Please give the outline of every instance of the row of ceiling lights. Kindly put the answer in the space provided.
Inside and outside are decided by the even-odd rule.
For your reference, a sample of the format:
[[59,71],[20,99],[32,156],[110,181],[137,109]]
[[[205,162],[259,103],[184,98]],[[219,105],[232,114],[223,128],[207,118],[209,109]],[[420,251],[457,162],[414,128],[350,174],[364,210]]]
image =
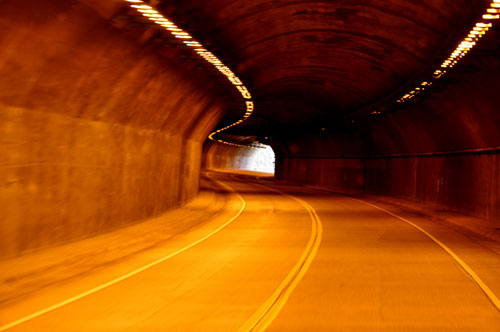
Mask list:
[[170,20],[142,0],[124,0],[133,8],[139,12],[143,16],[170,32],[175,38],[182,39],[184,44],[188,47],[193,48],[195,52],[212,65],[218,70],[237,88],[245,102],[246,111],[243,117],[239,120],[223,128],[221,128],[211,133],[208,138],[213,141],[228,145],[255,148],[259,148],[259,146],[252,146],[229,142],[221,139],[214,138],[214,136],[232,127],[239,125],[248,119],[254,111],[254,105],[251,94],[238,77],[211,52],[206,49],[202,45],[186,32],[177,26]]
[[[482,20],[476,24],[465,38],[460,43],[445,61],[441,64],[440,68],[435,70],[433,74],[433,79],[438,79],[447,73],[447,69],[452,68],[475,46],[479,39],[483,37],[492,26],[491,20],[496,20],[500,19],[500,0],[493,0],[486,12],[482,17]],[[403,103],[409,101],[422,92],[429,86],[432,85],[432,79],[421,83],[396,101],[399,103]],[[378,114],[377,111],[371,114]]]

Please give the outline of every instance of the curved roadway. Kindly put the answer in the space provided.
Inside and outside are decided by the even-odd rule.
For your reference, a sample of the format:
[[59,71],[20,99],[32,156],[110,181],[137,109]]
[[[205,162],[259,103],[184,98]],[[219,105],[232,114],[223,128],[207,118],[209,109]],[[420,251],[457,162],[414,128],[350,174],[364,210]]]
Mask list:
[[[268,181],[247,176],[212,172],[213,186],[227,202],[218,214],[163,243],[105,266],[53,284],[1,305],[0,331],[252,331],[500,331],[500,312],[493,301],[500,295],[500,255],[482,242],[420,216],[407,213],[402,218],[414,222],[444,244],[456,257],[451,255],[420,230],[401,219],[378,208],[350,198],[306,188],[278,187]],[[456,261],[458,257],[476,276],[477,281]],[[484,284],[490,294],[478,284],[478,280]]]

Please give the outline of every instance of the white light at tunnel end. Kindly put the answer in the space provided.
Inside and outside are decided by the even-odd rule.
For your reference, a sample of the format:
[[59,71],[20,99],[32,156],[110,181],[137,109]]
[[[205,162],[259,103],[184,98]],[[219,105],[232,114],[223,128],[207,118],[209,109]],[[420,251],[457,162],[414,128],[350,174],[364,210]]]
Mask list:
[[249,165],[248,170],[253,171],[259,172],[263,173],[274,174],[275,170],[275,155],[273,149],[268,145],[261,145],[265,148],[259,149],[253,152],[251,156]]
[[470,31],[467,36],[459,44],[450,55],[433,73],[432,78],[421,83],[400,98],[395,101],[399,103],[404,103],[412,99],[422,92],[431,85],[433,80],[437,80],[446,74],[448,69],[453,68],[464,56],[470,52],[477,43],[487,32],[493,26],[493,22],[500,19],[500,0],[493,0],[486,12]]
[[198,55],[214,66],[217,70],[223,74],[232,85],[236,87],[245,103],[245,107],[246,111],[243,117],[239,120],[231,124],[217,130],[209,134],[208,138],[215,142],[233,146],[249,148],[262,148],[265,146],[258,144],[248,145],[230,142],[220,139],[215,138],[216,135],[230,128],[240,125],[248,119],[252,114],[254,110],[254,103],[251,94],[238,77],[212,53],[206,49],[188,33],[174,24],[174,22],[169,19],[142,0],[124,0],[130,7],[134,9],[146,18],[152,21],[156,24],[162,27],[174,37],[182,40],[184,45],[188,48],[192,48]]

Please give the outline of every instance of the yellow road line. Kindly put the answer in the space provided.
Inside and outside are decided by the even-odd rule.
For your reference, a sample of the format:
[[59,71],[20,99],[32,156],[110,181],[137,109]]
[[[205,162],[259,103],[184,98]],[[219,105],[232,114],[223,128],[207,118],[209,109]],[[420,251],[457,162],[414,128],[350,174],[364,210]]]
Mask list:
[[429,238],[438,245],[457,262],[462,269],[467,273],[480,288],[488,298],[498,311],[500,311],[500,300],[495,294],[469,266],[456,254],[447,246],[442,242],[429,233],[425,230],[419,226],[408,220],[385,209],[376,205],[362,200],[339,194],[337,194],[352,200],[360,202],[375,208],[403,221],[425,234]]
[[278,190],[251,182],[254,185],[262,187],[272,191],[277,192],[296,201],[304,207],[308,212],[312,220],[312,232],[306,247],[299,260],[274,292],[244,324],[237,332],[257,332],[264,331],[272,322],[283,308],[291,294],[307,271],[315,257],[321,242],[322,232],[322,225],[319,217],[314,209],[306,202],[296,197],[287,194]]
[[227,190],[235,194],[242,203],[240,208],[236,214],[226,222],[210,233],[196,241],[166,256],[146,265],[124,275],[75,296],[51,306],[2,326],[0,326],[0,332],[4,331],[19,325],[74,302],[120,282],[138,274],[173,257],[193,247],[209,238],[227,226],[241,215],[246,206],[246,203],[242,196],[237,193],[233,188],[221,182],[211,178],[214,181]]

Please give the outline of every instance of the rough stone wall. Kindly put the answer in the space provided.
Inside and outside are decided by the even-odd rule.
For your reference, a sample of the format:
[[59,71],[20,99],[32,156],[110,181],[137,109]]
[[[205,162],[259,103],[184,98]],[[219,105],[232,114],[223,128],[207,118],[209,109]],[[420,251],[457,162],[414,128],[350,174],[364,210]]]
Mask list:
[[63,0],[2,0],[0,4],[0,211],[2,215],[0,226],[0,258],[59,244],[107,231],[157,215],[194,197],[198,190],[202,145],[207,135],[226,111],[220,97],[201,71],[193,71],[190,63],[171,52],[160,52],[159,46],[148,41],[149,31],[121,29],[113,26],[104,14],[111,8],[96,8],[82,2]]

